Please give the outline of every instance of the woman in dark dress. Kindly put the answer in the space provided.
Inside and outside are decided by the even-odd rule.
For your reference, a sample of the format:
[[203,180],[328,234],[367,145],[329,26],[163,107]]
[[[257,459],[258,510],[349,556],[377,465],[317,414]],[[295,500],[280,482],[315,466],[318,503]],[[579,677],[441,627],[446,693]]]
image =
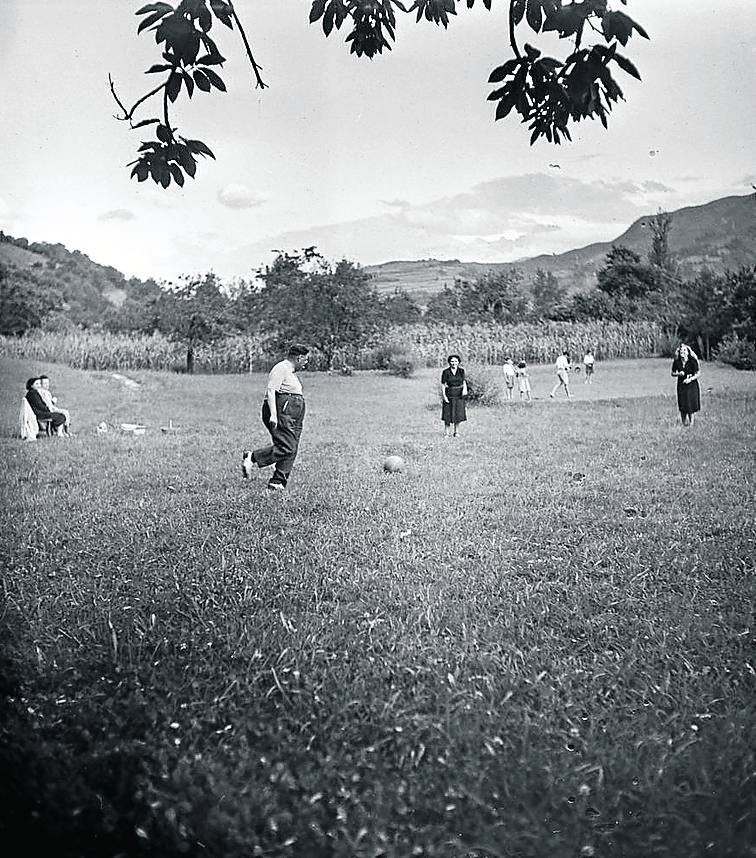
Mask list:
[[464,369],[460,366],[461,360],[459,355],[453,354],[448,357],[448,368],[444,369],[441,376],[441,389],[443,402],[442,407],[442,418],[445,428],[445,436],[449,436],[451,427],[453,426],[453,437],[458,436],[458,425],[466,420],[466,413],[465,398],[467,394],[467,388]]
[[41,382],[39,378],[31,378],[27,380],[26,387],[27,391],[25,397],[38,421],[49,421],[56,435],[64,435],[65,416],[59,412],[50,411],[45,402],[40,392]]
[[682,343],[675,352],[671,374],[677,378],[677,399],[682,425],[694,425],[694,414],[700,410],[700,389],[698,381],[700,373],[700,365],[697,357],[690,347]]

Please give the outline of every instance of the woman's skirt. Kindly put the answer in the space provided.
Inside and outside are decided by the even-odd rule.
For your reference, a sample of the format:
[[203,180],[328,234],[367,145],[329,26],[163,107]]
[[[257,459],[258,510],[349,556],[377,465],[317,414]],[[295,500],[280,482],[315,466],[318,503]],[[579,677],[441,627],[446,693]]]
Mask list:
[[700,411],[700,388],[697,379],[685,385],[680,378],[677,385],[677,392],[678,408],[681,413],[688,414],[692,414]]
[[448,402],[443,402],[442,407],[442,419],[445,424],[456,424],[466,421],[466,409],[465,400],[461,394],[461,387],[457,390],[450,387],[447,391]]

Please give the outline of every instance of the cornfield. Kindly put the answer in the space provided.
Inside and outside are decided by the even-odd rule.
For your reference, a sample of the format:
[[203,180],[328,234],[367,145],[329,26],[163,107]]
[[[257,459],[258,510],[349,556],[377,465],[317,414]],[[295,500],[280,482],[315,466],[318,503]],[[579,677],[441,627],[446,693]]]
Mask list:
[[649,321],[622,323],[598,320],[584,323],[559,322],[525,323],[515,325],[481,324],[456,326],[447,324],[398,326],[392,329],[379,347],[363,350],[355,354],[344,354],[345,362],[357,368],[371,368],[374,364],[374,355],[377,350],[402,352],[414,355],[420,364],[435,366],[445,365],[448,353],[459,353],[464,363],[500,365],[509,357],[531,363],[552,363],[561,351],[565,350],[574,358],[580,358],[590,346],[598,360],[618,358],[637,358],[657,354],[668,349],[668,335],[658,323]]
[[[116,334],[85,331],[67,331],[63,332],[37,332],[17,338],[0,337],[0,355],[42,362],[58,362],[78,369],[101,370],[154,370],[183,371],[186,359],[186,347],[158,333],[149,336]],[[202,373],[235,373],[262,370],[268,367],[271,358],[260,338],[235,335],[213,345],[197,345],[194,351],[195,371]]]
[[[659,324],[652,322],[616,323],[607,320],[585,323],[556,322],[509,325],[481,324],[456,326],[440,324],[430,325],[418,324],[393,327],[380,342],[358,350],[347,348],[339,350],[335,357],[335,366],[346,364],[356,369],[383,368],[387,353],[412,355],[421,366],[442,366],[450,352],[461,354],[464,363],[500,366],[508,356],[531,363],[552,362],[563,349],[577,359],[590,346],[597,359],[636,358],[658,354],[668,348],[668,337]],[[161,335],[128,335],[78,330],[61,332],[36,332],[16,338],[0,336],[0,355],[33,361],[62,363],[74,368],[96,370],[157,370],[182,371],[185,365],[186,347]],[[202,373],[240,373],[266,370],[279,355],[271,349],[269,341],[260,337],[237,335],[209,345],[197,345],[194,354],[195,371]],[[323,367],[318,353],[314,351],[311,365]]]

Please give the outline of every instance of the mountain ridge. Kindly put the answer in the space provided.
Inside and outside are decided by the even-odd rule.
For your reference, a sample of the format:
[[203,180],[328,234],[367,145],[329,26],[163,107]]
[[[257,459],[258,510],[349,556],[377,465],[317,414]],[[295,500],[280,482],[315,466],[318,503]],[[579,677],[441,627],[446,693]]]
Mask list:
[[[649,214],[637,219],[621,234],[611,241],[597,242],[557,254],[543,254],[510,262],[494,263],[462,262],[458,260],[417,260],[395,261],[364,267],[372,277],[372,284],[382,293],[401,287],[415,298],[429,297],[459,279],[474,279],[485,274],[518,268],[528,281],[534,277],[538,269],[554,274],[570,293],[585,291],[596,283],[596,275],[612,245],[625,245],[645,259],[650,248],[651,238],[648,222],[653,215]],[[729,196],[695,206],[688,206],[670,212],[672,223],[669,238],[670,249],[679,262],[681,276],[692,277],[706,266],[719,273],[725,270],[756,264],[756,194]]]
[[[457,279],[474,280],[489,273],[519,268],[526,283],[532,280],[539,269],[554,275],[570,294],[589,290],[596,283],[596,275],[612,245],[625,245],[645,259],[651,246],[651,233],[647,223],[653,214],[638,219],[612,241],[597,242],[557,254],[543,254],[511,262],[493,263],[465,262],[455,259],[395,260],[362,268],[371,276],[371,283],[379,292],[388,293],[400,288],[422,305],[433,295],[454,284]],[[743,196],[730,196],[668,212],[672,217],[669,244],[683,277],[692,277],[706,266],[717,272],[756,264],[756,193]],[[17,239],[0,232],[0,263],[51,275],[62,289],[67,305],[87,308],[95,316],[108,307],[119,307],[131,289],[143,282],[136,278],[127,278],[115,268],[97,263],[78,250],[70,251],[62,244],[32,243],[23,238]]]

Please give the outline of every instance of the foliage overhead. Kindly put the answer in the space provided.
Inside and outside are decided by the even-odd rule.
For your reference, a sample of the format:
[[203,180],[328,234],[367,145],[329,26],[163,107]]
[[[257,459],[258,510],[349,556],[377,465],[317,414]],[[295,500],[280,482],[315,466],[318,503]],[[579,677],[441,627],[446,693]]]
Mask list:
[[[641,76],[634,64],[617,49],[626,46],[634,33],[649,39],[643,27],[622,11],[611,8],[609,0],[584,0],[565,3],[560,0],[503,0],[501,5],[508,10],[507,28],[512,56],[491,71],[488,81],[496,87],[487,98],[496,103],[495,120],[503,119],[514,111],[529,128],[531,145],[541,137],[554,144],[571,139],[569,124],[596,118],[606,127],[611,107],[624,96],[613,75],[617,69],[639,80]],[[181,0],[177,3],[151,2],[136,10],[140,21],[136,33],[152,32],[161,57],[145,73],[160,75],[160,82],[128,107],[117,94],[112,77],[109,86],[121,112],[116,116],[134,129],[153,127],[155,139],[142,141],[130,175],[141,182],[150,178],[165,189],[173,182],[183,187],[185,176],[195,178],[198,157],[216,157],[206,143],[179,134],[171,118],[171,107],[182,94],[190,99],[197,93],[226,92],[226,85],[218,70],[226,61],[211,33],[216,22],[239,33],[258,88],[266,87],[245,30],[231,0]],[[352,54],[371,59],[391,48],[396,38],[397,13],[415,16],[416,23],[424,20],[446,28],[461,4],[473,9],[476,0],[415,0],[411,3],[400,0],[312,0],[309,23],[319,23],[326,37],[343,28]],[[563,57],[544,55],[541,49],[527,42],[521,44],[518,35],[526,27],[538,36],[553,33],[567,45]],[[138,111],[155,97],[160,101],[156,114],[137,119]],[[482,0],[482,5],[490,12],[493,0]]]

